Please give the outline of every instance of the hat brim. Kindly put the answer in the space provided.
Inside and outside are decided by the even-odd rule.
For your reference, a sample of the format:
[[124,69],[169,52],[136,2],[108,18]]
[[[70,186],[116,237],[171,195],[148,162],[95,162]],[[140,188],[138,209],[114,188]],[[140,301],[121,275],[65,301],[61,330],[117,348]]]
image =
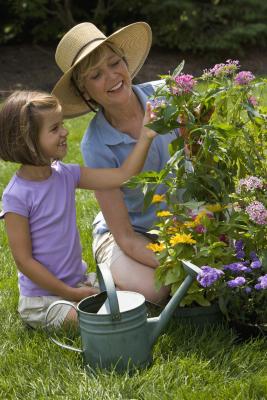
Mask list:
[[78,58],[77,62],[67,71],[64,74],[57,83],[52,91],[52,92],[59,100],[61,104],[64,118],[73,118],[87,113],[91,111],[84,101],[78,93],[71,81],[72,74],[75,67],[96,48],[102,46],[107,41],[111,41],[124,51],[128,66],[129,72],[132,78],[136,75],[144,63],[146,59],[152,43],[152,34],[150,26],[144,22],[137,22],[120,29],[102,41],[97,43],[83,52],[82,56]]

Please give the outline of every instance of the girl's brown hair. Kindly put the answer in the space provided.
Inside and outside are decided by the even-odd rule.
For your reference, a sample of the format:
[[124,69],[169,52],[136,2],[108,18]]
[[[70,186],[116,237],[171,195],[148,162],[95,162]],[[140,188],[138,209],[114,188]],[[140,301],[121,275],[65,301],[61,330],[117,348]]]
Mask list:
[[0,111],[0,158],[4,160],[24,164],[39,166],[48,164],[48,160],[44,156],[41,151],[39,144],[39,135],[42,125],[42,119],[41,112],[58,108],[60,105],[56,97],[45,92],[27,91],[16,91],[8,97],[4,103]]

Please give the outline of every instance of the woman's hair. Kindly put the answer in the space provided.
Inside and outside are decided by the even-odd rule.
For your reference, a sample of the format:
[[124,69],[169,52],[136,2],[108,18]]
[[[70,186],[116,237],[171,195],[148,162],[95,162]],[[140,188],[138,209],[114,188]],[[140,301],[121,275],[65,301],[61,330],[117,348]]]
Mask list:
[[[127,66],[128,64],[125,55],[122,49],[117,46],[117,45],[110,41],[106,41],[104,44],[98,47],[88,56],[83,59],[75,68],[72,75],[72,79],[76,88],[79,93],[83,97],[85,91],[84,82],[87,75],[90,69],[94,67],[99,61],[102,57],[106,50],[108,48],[124,60]],[[89,99],[93,106],[99,106],[93,99]]]
[[57,109],[60,105],[56,97],[50,94],[44,92],[30,91],[16,91],[8,97],[4,103],[0,111],[0,158],[7,161],[38,166],[48,164],[48,160],[43,155],[39,145],[39,136],[43,121],[41,113],[45,111]]

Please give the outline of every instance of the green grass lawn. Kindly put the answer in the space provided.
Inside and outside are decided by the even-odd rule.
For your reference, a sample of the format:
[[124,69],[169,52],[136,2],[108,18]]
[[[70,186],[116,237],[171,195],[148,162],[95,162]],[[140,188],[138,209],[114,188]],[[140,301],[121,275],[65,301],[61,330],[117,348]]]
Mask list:
[[[267,399],[267,347],[264,339],[255,339],[248,342],[236,342],[237,337],[227,326],[223,325],[201,329],[180,325],[174,319],[169,325],[167,330],[158,340],[153,350],[153,365],[145,371],[138,371],[132,375],[127,374],[119,375],[114,372],[99,372],[95,375],[88,375],[84,370],[80,354],[61,349],[49,340],[44,332],[29,330],[22,324],[17,313],[18,294],[16,268],[9,251],[4,228],[4,223],[0,221],[0,377],[0,399],[97,399],[101,400],[138,399],[181,399],[192,400]],[[79,190],[77,194],[77,219],[83,247],[83,256],[92,270],[95,268],[91,249],[91,223],[99,208],[92,193]],[[69,141],[69,154],[64,161],[82,163],[79,145],[84,130],[91,116],[74,119],[65,123],[70,130]],[[16,168],[13,164],[0,162],[0,195]],[[74,343],[79,346],[79,337]]]

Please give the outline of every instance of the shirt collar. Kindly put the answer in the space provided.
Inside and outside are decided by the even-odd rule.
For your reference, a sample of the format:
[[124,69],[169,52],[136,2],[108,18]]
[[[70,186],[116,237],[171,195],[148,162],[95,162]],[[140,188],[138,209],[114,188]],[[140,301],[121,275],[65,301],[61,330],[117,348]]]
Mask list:
[[[100,109],[96,116],[96,123],[100,129],[99,135],[101,135],[103,142],[108,145],[116,145],[122,143],[128,144],[129,143],[136,143],[136,140],[126,134],[121,132],[116,129],[107,121],[105,117],[102,109]],[[147,97],[137,85],[132,86],[134,92],[137,96],[145,111]]]

